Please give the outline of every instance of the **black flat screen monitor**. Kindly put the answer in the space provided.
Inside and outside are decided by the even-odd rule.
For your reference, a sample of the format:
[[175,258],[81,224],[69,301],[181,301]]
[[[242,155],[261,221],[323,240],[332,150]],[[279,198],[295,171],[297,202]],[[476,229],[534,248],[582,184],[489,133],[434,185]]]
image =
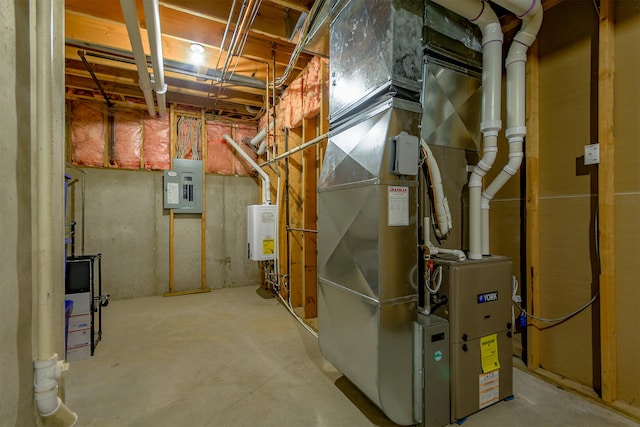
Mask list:
[[92,263],[90,259],[84,259],[82,260],[68,260],[66,264],[66,272],[65,281],[66,293],[77,293],[90,291],[92,275]]

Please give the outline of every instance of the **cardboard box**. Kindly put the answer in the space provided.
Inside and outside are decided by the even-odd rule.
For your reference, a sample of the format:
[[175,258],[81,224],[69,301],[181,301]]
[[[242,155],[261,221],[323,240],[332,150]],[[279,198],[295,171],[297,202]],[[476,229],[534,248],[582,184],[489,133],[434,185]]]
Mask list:
[[90,358],[91,354],[90,345],[86,345],[86,346],[74,348],[72,349],[68,349],[66,353],[66,361],[70,362],[82,360]]
[[91,344],[90,329],[85,329],[76,331],[69,332],[67,342],[67,350],[76,348],[86,346]]
[[86,314],[90,313],[90,292],[83,292],[79,293],[65,294],[65,300],[69,300],[73,301],[73,306],[71,314],[72,316],[75,315]]
[[73,315],[69,317],[68,331],[69,333],[85,329],[91,329],[91,314],[82,314],[80,315]]

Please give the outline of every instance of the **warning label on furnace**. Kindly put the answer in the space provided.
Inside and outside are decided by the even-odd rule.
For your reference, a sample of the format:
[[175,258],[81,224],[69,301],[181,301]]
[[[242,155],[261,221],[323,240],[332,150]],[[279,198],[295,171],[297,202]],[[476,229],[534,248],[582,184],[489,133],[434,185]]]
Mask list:
[[483,373],[487,373],[496,370],[500,368],[498,353],[498,349],[497,334],[493,334],[480,338],[481,353],[481,357],[482,369]]
[[499,370],[495,370],[495,371],[479,375],[479,409],[481,409],[499,401]]
[[388,186],[388,226],[405,226],[409,225],[409,187],[399,186]]

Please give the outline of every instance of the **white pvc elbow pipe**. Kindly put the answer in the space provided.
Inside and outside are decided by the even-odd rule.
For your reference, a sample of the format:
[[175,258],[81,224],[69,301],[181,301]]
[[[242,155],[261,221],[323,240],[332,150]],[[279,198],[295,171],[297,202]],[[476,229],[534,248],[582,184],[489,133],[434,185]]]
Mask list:
[[481,130],[483,134],[483,155],[473,171],[469,181],[469,259],[482,259],[481,199],[482,187],[482,179],[492,167],[497,155],[497,137],[502,125],[501,120],[501,72],[503,36],[500,23],[495,13],[486,2],[474,0],[434,0],[439,4],[460,15],[479,26],[483,36],[482,42],[483,48],[483,64],[482,81],[483,85]]
[[228,135],[224,133],[223,137],[253,168],[259,174],[261,178],[263,183],[262,188],[262,204],[271,204],[270,176],[242,149],[242,147]]
[[34,397],[40,416],[47,419],[48,424],[65,427],[73,427],[77,422],[77,415],[70,410],[58,396],[58,382],[67,366],[64,362],[59,361],[55,352],[54,337],[55,302],[54,262],[60,262],[54,254],[53,221],[50,210],[53,201],[52,188],[52,181],[54,158],[53,154],[54,136],[52,131],[54,118],[52,109],[53,97],[52,85],[53,65],[53,43],[54,37],[52,25],[55,18],[51,0],[38,0],[36,4],[36,113],[36,123],[35,142],[37,150],[36,159],[36,222],[37,226],[36,241],[36,264],[38,325],[37,344],[37,358],[34,362]]
[[438,228],[436,233],[439,238],[446,238],[449,234],[452,227],[452,221],[447,199],[445,196],[441,174],[436,160],[428,145],[424,139],[421,139],[421,145],[426,152],[426,156],[425,160],[428,167],[432,185],[434,192],[434,204]]
[[164,81],[164,70],[162,48],[161,28],[160,24],[158,0],[143,0],[145,17],[147,25],[147,33],[149,40],[150,50],[154,75],[154,88],[158,103],[159,116],[164,117],[167,115],[166,106],[166,100],[165,95],[167,90],[167,86]]
[[140,27],[135,0],[120,0],[121,8],[125,19],[125,23],[129,37],[138,73],[138,82],[140,87],[143,92],[149,114],[152,118],[156,115],[155,104],[153,96],[152,87],[147,67],[146,58],[143,48],[140,32]]
[[482,252],[486,255],[490,254],[489,229],[489,216],[490,203],[497,193],[512,176],[516,174],[521,165],[523,157],[523,141],[526,134],[526,69],[527,51],[535,39],[542,23],[543,10],[539,0],[495,0],[498,4],[510,10],[523,19],[522,27],[516,35],[508,53],[505,64],[507,72],[507,128],[505,133],[509,142],[509,160],[500,173],[482,194],[481,208],[482,212],[481,226],[482,230]]
[[275,124],[276,120],[273,120],[268,127],[263,128],[254,138],[250,139],[247,137],[243,138],[242,142],[250,145],[255,148],[256,144],[260,144],[259,148],[256,150],[256,154],[261,155],[265,152],[266,148],[267,140],[266,135],[267,137],[268,132],[272,130]]

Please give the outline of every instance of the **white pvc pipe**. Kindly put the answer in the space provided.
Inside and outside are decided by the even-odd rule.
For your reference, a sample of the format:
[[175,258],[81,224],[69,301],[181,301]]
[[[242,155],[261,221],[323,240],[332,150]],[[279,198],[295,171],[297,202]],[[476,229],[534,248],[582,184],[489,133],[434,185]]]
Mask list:
[[502,125],[501,120],[501,69],[503,36],[500,23],[495,13],[486,2],[474,0],[434,0],[439,4],[460,15],[479,26],[483,36],[482,42],[483,50],[483,70],[482,74],[483,92],[481,130],[483,134],[483,156],[473,170],[469,182],[469,259],[482,259],[481,205],[482,179],[491,168],[497,155],[497,137]]
[[489,216],[490,203],[497,193],[512,176],[516,174],[521,165],[523,157],[523,142],[526,135],[526,69],[527,51],[535,39],[542,23],[543,9],[539,0],[498,0],[497,3],[515,13],[519,17],[523,19],[522,27],[516,35],[510,49],[505,63],[507,74],[507,128],[505,133],[509,142],[509,160],[500,173],[486,188],[482,194],[481,208],[482,212],[482,252],[486,255],[490,254],[489,227]]
[[149,40],[150,51],[152,60],[152,64],[154,75],[154,89],[156,93],[160,118],[167,116],[165,95],[167,90],[167,86],[164,81],[164,70],[162,48],[161,28],[160,24],[158,0],[143,0],[145,17],[147,28],[147,33]]
[[[244,143],[252,146],[256,152],[257,155],[261,155],[265,152],[266,148],[267,140],[266,135],[267,137],[268,132],[272,130],[276,121],[277,120],[272,120],[268,127],[263,128],[254,138],[250,139],[247,137],[243,138],[242,141]],[[255,150],[255,145],[260,144],[257,150]]]
[[153,99],[152,87],[147,67],[146,58],[143,48],[140,33],[140,27],[135,0],[119,0],[124,17],[137,69],[139,79],[138,83],[143,93],[149,114],[152,118],[156,115],[154,97]]
[[271,200],[270,179],[268,174],[244,151],[240,145],[236,142],[228,135],[224,133],[223,137],[229,144],[233,146],[237,153],[239,153],[253,168],[261,176],[262,180],[262,204],[271,204]]
[[446,238],[449,234],[452,227],[452,220],[447,198],[445,197],[441,174],[436,160],[428,145],[424,139],[421,139],[421,145],[426,153],[425,161],[427,164],[429,171],[430,179],[434,192],[434,205],[438,227],[436,233],[439,238]]
[[430,255],[445,254],[449,254],[453,255],[457,257],[459,261],[463,261],[467,259],[467,258],[463,250],[457,249],[448,249],[436,247],[430,240],[430,217],[423,217],[423,225],[424,245],[428,247]]
[[53,95],[51,82],[53,66],[53,15],[52,0],[37,0],[36,7],[36,147],[36,184],[37,192],[36,211],[37,230],[36,241],[36,262],[38,325],[37,358],[34,362],[34,396],[39,414],[47,419],[50,424],[62,426],[75,426],[78,417],[66,406],[58,396],[58,382],[68,365],[58,359],[54,346],[55,292],[53,262],[59,262],[54,254],[53,225],[50,211],[52,204],[53,146],[53,116],[52,107]]

